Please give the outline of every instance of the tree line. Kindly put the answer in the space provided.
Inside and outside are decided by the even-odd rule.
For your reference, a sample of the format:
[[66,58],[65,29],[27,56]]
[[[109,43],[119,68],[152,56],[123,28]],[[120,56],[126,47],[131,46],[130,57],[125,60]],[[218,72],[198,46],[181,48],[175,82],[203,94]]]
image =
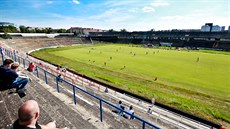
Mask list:
[[9,25],[7,26],[0,26],[0,32],[9,33],[17,33],[18,31],[18,30],[15,26]]
[[[7,25],[9,26],[0,26],[0,32],[7,33],[49,33],[47,34],[52,33],[70,33],[70,31],[66,29],[60,28],[62,29],[54,29],[50,27],[45,28],[33,27],[26,26],[22,25],[18,26],[20,27],[18,28],[12,25]],[[125,29],[121,29],[120,31],[117,31],[113,29],[110,29],[106,31],[109,32],[130,32]],[[152,31],[156,31],[153,29],[149,30]],[[83,34],[83,32],[78,33],[81,34]]]
[[53,29],[49,27],[50,28],[40,28],[36,27],[36,28],[31,27],[27,27],[23,25],[19,26],[19,28],[16,27],[11,25],[7,25],[9,26],[0,26],[0,32],[7,33],[49,33],[47,34],[52,33],[69,33],[69,31],[65,29]]

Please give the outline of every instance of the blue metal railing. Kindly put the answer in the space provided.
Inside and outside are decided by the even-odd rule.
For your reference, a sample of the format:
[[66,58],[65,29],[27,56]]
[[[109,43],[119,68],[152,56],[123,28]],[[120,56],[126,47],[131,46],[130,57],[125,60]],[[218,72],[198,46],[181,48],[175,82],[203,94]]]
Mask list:
[[[154,128],[159,129],[161,128],[157,126],[135,115],[130,113],[115,105],[95,95],[90,93],[83,89],[82,89],[66,80],[57,76],[50,72],[38,66],[37,65],[35,69],[36,73],[36,75],[39,79],[39,69],[43,71],[44,75],[44,80],[48,85],[48,81],[47,74],[52,76],[56,78],[56,86],[58,93],[60,93],[59,82],[60,80],[64,82],[70,86],[72,87],[73,93],[73,98],[75,106],[76,104],[76,90],[78,90],[90,96],[99,100],[99,101],[100,109],[99,107],[100,113],[100,121],[103,122],[103,108],[102,104],[104,103],[125,113],[130,115],[132,117],[142,122],[142,129],[145,129],[146,124]],[[26,61],[27,61],[29,65],[30,61],[22,57],[18,56],[15,52],[13,53],[6,49],[0,49],[1,55],[2,55],[2,59],[4,60],[4,56],[3,52],[7,55],[5,56],[11,57],[14,61],[18,61],[20,63],[22,62],[24,67],[26,67]]]
[[1,57],[2,59],[2,63],[4,60],[4,56],[2,48],[0,48]]

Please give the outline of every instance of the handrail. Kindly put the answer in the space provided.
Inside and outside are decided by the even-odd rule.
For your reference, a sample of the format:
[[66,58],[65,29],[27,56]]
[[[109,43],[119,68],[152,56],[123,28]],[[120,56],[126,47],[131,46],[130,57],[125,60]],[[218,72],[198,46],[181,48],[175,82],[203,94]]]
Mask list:
[[[139,120],[157,129],[161,129],[160,128],[144,120],[139,117],[132,114],[118,107],[113,104],[110,103],[105,100],[104,100],[99,97],[84,90],[74,85],[68,81],[67,81],[64,79],[58,77],[47,71],[47,73],[58,78],[59,79],[65,82],[71,86],[78,89],[79,90],[97,99],[107,104],[108,105],[113,107],[119,110],[121,110],[121,111],[126,113]],[[38,66],[36,67],[44,71],[46,70]]]
[[4,60],[4,55],[1,47],[0,46],[0,50],[2,61],[3,63]]
[[[123,108],[118,107],[115,105],[97,96],[86,91],[64,79],[59,77],[48,71],[39,66],[36,66],[36,72],[38,79],[39,77],[39,72],[38,74],[39,69],[43,71],[44,71],[45,80],[46,84],[48,84],[48,80],[47,75],[48,74],[56,78],[56,81],[57,91],[60,92],[59,89],[58,80],[61,80],[70,86],[72,86],[73,90],[74,100],[75,106],[76,104],[76,94],[75,89],[77,89],[99,100],[100,100],[100,118],[101,122],[103,121],[102,112],[102,102],[106,104],[123,112],[130,115],[132,117],[133,117],[142,122],[142,129],[145,129],[145,124],[146,124],[157,129],[161,129],[161,128],[141,118],[122,109]],[[26,59],[22,57],[21,57],[14,52],[14,53],[6,49],[4,49],[5,54],[9,57],[11,56],[13,60],[17,61],[17,56],[18,58],[19,63],[21,63],[20,61],[20,57],[23,61],[24,68],[25,66],[25,61],[26,61],[30,62],[31,61]],[[3,57],[4,55],[1,48],[1,53]]]
[[[72,81],[72,82],[76,82],[74,81],[75,80],[79,80],[83,83],[90,83],[91,84],[92,83],[93,85],[93,81],[90,80],[89,82],[85,81],[84,77],[82,77],[78,75],[75,74],[73,77],[74,77],[74,80],[70,77],[68,76],[71,76],[65,73],[64,75],[64,73],[60,71],[61,72],[57,72],[57,70],[54,70],[48,67],[45,66],[45,65],[43,66],[48,72],[47,68],[48,69],[52,72],[52,71],[57,74],[62,76],[64,79],[68,78],[68,79],[72,80]],[[101,86],[92,85],[90,85],[96,87],[99,91],[100,87]],[[36,65],[40,66],[40,64],[35,62],[33,63],[38,64]],[[34,58],[40,60],[38,58],[34,57]]]

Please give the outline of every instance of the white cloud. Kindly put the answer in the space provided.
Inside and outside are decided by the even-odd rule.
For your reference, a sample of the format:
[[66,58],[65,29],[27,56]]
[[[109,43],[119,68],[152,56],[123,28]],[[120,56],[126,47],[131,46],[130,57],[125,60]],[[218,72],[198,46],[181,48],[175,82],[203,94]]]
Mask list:
[[53,4],[53,1],[47,1],[47,4]]
[[132,8],[128,10],[128,12],[132,13],[136,13],[140,10],[137,8]]
[[124,1],[113,0],[109,0],[111,1],[107,1],[105,4],[105,6],[112,7],[116,7],[127,6],[131,7],[130,6],[139,4],[141,3],[137,1],[139,0],[131,0],[127,1],[123,0]]
[[5,21],[11,21],[18,24],[19,25],[38,26],[45,27],[49,26],[53,28],[65,28],[67,29],[71,27],[77,27],[75,26],[84,27],[104,29],[110,29],[119,30],[124,28],[130,31],[146,31],[154,28],[156,30],[180,29],[200,29],[202,25],[206,23],[207,22],[212,22],[216,25],[222,25],[229,26],[230,17],[219,16],[211,17],[207,14],[199,15],[194,14],[180,15],[166,16],[156,19],[153,17],[142,17],[136,18],[135,16],[129,15],[123,15],[122,16],[123,12],[121,9],[117,9],[113,10],[108,10],[102,14],[98,17],[97,18],[98,14],[90,17],[80,16],[79,17],[75,16],[68,16],[60,14],[46,14],[52,19],[43,20],[45,21],[35,19],[33,20],[21,20],[17,18],[11,19],[2,19]]
[[157,7],[166,6],[170,5],[169,4],[169,3],[163,0],[156,0],[154,1],[150,4],[151,5],[145,6],[143,7],[142,10],[144,13],[154,12],[156,8],[157,10]]
[[[230,24],[226,21],[230,21],[230,16],[229,18],[224,16],[212,16],[212,14],[208,14],[202,13],[198,14],[190,13],[192,14],[183,15],[179,15],[167,16],[159,17],[161,18],[154,23],[156,23],[155,26],[159,26],[162,29],[200,29],[202,25],[203,25],[208,22],[213,23],[216,25],[224,26],[228,26]],[[169,22],[170,20],[170,24],[168,24]],[[160,21],[162,22],[157,22]]]
[[92,21],[97,21],[101,22],[100,21],[109,23],[113,24],[117,24],[123,22],[128,21],[134,16],[130,15],[123,15],[127,13],[126,12],[124,9],[120,8],[113,8],[108,10],[107,10],[100,14],[94,15],[87,18]]
[[73,20],[74,18],[69,16],[65,16],[60,14],[52,13],[48,13],[49,16],[55,18],[66,20]]
[[191,19],[191,17],[189,16],[184,16],[177,15],[173,16],[166,16],[160,17],[160,19],[165,20],[180,20]]
[[43,4],[39,3],[33,3],[32,7],[35,8],[39,8],[43,6]]
[[142,8],[143,12],[147,13],[152,12],[154,12],[156,10],[152,7],[146,6]]
[[[124,28],[130,31],[149,30],[153,28],[157,30],[174,29],[184,29],[188,28],[193,29],[198,29],[204,24],[208,22],[212,22],[216,25],[221,25],[229,26],[230,16],[229,9],[226,2],[224,3],[218,1],[227,1],[225,0],[221,0],[214,2],[213,1],[201,0],[202,1],[206,1],[206,3],[186,1],[170,0],[105,0],[101,2],[95,0],[87,4],[82,5],[81,0],[45,0],[44,2],[40,2],[37,0],[30,0],[30,7],[33,7],[37,9],[41,8],[45,8],[49,9],[50,5],[54,6],[58,6],[62,4],[67,2],[70,10],[65,13],[64,14],[65,10],[59,12],[51,10],[48,12],[43,12],[42,10],[38,13],[50,13],[43,16],[42,14],[34,16],[28,15],[27,21],[21,20],[25,18],[15,16],[11,19],[7,19],[3,17],[3,21],[10,21],[20,25],[21,24],[32,26],[50,26],[56,28],[68,28],[72,26],[91,27],[95,28],[108,29],[112,29],[119,30]],[[74,4],[81,4],[85,9],[82,13],[82,8],[72,8],[71,5]],[[170,7],[171,12],[163,7]],[[188,4],[188,6],[180,6],[180,4]],[[184,14],[182,13],[183,9],[184,10],[188,11]],[[189,3],[193,3],[190,8]],[[34,12],[27,11],[31,14]],[[156,13],[156,15],[152,15],[152,13]],[[51,14],[55,12],[57,14]],[[193,4],[195,5],[193,8]],[[0,11],[1,14],[1,8]]]
[[157,0],[153,2],[152,1],[151,6],[156,7],[164,6],[168,6],[170,4],[168,2],[161,0]]
[[72,2],[76,4],[80,4],[81,3],[77,0],[72,0]]
[[122,9],[118,8],[114,8],[107,10],[100,14],[94,15],[88,18],[98,20],[103,19],[107,19],[111,17],[115,17],[121,13],[122,11]]
[[53,1],[49,0],[47,1],[42,3],[42,2],[33,1],[31,6],[34,8],[39,8],[43,7],[47,5],[53,4],[55,2]]

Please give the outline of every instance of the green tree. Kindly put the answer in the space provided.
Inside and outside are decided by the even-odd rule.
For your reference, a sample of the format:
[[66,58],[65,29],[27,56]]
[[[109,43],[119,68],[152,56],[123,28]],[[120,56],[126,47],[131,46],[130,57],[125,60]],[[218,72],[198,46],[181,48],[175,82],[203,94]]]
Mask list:
[[49,34],[53,32],[53,29],[52,28],[48,28],[47,31],[48,35]]
[[14,33],[18,32],[16,27],[15,27],[11,25],[7,26],[0,26],[0,32],[9,33]]
[[120,32],[129,32],[125,29],[121,29]]
[[3,27],[3,32],[6,33],[11,33],[11,30],[7,27]]
[[15,26],[9,25],[8,28],[10,29],[11,33],[15,33],[18,32],[17,28]]
[[114,29],[110,29],[106,32],[115,32],[115,30]]
[[27,30],[29,34],[30,33],[36,33],[35,29],[30,29],[32,30]]
[[58,29],[57,33],[66,33],[68,31],[65,29]]
[[151,29],[150,32],[154,32],[155,30],[156,29]]
[[26,33],[27,32],[27,28],[23,25],[20,25],[19,28],[21,33]]
[[42,29],[36,28],[35,29],[35,33],[43,33]]
[[44,29],[42,29],[42,33],[47,33],[48,31],[48,29],[46,28]]

